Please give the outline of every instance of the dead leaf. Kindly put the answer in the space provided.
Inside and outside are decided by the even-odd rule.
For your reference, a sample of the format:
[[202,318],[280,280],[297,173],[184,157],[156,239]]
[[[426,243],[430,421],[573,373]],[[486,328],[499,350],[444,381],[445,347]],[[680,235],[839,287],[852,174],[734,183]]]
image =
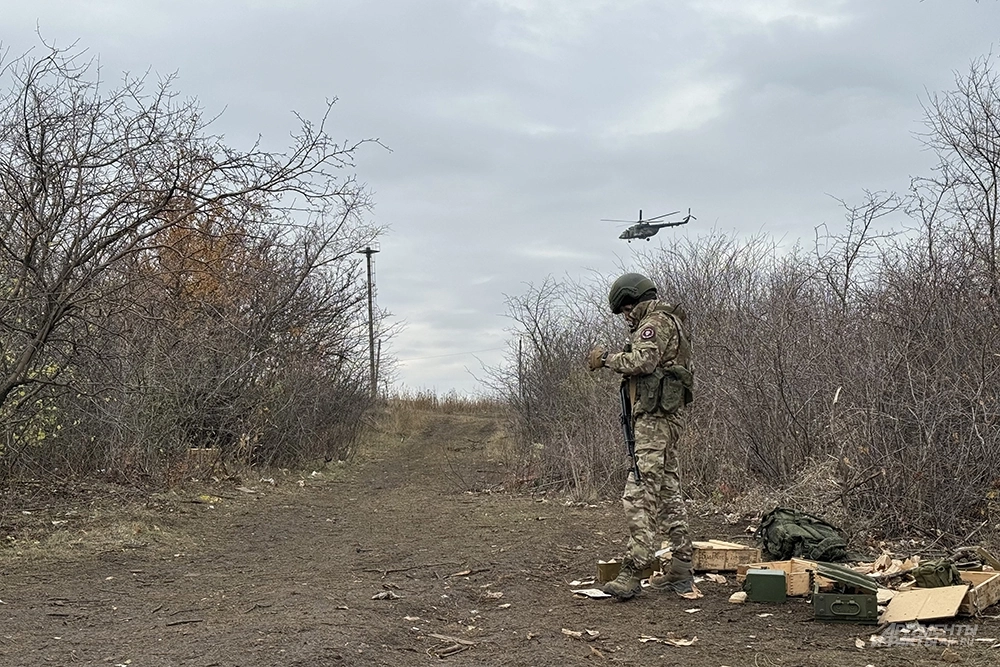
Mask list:
[[728,602],[735,604],[741,604],[745,603],[748,597],[747,593],[744,591],[740,591],[731,595]]
[[723,584],[723,585],[727,583],[726,577],[722,575],[713,573],[706,573],[705,576],[708,579],[714,582],[714,583]]
[[857,639],[856,638],[855,643],[856,648],[861,649],[865,648],[865,641],[861,639]]
[[590,646],[591,653],[602,659],[606,659],[602,652],[593,646]]

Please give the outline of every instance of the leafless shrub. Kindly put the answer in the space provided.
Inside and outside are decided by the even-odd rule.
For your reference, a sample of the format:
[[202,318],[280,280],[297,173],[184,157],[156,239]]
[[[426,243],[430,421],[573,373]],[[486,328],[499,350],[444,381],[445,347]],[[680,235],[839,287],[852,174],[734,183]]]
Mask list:
[[623,448],[614,444],[620,432],[617,417],[609,408],[609,402],[617,393],[615,381],[607,374],[589,373],[583,362],[584,356],[598,340],[609,341],[610,319],[594,307],[604,299],[594,298],[584,290],[549,279],[539,286],[530,286],[523,296],[508,296],[508,312],[513,324],[513,337],[507,364],[490,372],[489,382],[496,394],[506,402],[508,425],[513,444],[506,466],[514,485],[573,488],[585,495],[617,488],[624,479]]

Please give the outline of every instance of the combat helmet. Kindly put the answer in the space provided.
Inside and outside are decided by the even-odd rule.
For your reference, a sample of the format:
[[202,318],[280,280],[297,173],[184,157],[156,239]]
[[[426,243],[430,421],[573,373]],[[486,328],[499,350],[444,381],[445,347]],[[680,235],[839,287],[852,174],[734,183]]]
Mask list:
[[621,313],[624,306],[655,298],[656,287],[650,279],[643,275],[636,273],[626,273],[617,279],[611,286],[609,296],[609,304],[613,313],[617,314]]

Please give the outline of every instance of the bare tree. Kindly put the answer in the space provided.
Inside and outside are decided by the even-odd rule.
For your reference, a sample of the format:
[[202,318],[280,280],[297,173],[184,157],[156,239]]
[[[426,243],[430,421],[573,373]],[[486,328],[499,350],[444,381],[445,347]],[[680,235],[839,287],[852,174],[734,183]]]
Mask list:
[[[169,361],[177,371],[217,366],[213,381],[228,377],[222,395],[232,398],[232,386],[261,385],[261,379],[298,352],[303,365],[323,369],[327,378],[347,379],[355,327],[356,278],[352,253],[378,232],[363,225],[360,217],[370,203],[367,192],[350,173],[360,143],[336,143],[326,132],[327,113],[317,124],[301,119],[288,151],[236,150],[214,134],[197,103],[175,94],[170,76],[153,86],[127,75],[120,85],[107,90],[93,61],[76,51],[47,48],[42,56],[28,55],[6,64],[1,75],[7,90],[0,99],[0,414],[8,437],[6,455],[18,426],[33,425],[62,387],[68,396],[108,396],[115,386],[143,389],[137,373],[145,366],[144,382],[162,383]],[[130,374],[119,364],[119,373],[102,374],[115,364],[128,357]],[[149,403],[151,418],[163,413]],[[199,362],[189,354],[200,347]]]
[[922,137],[925,144],[937,153],[938,163],[935,176],[917,181],[918,187],[931,194],[926,199],[942,202],[936,218],[948,217],[960,225],[971,256],[975,259],[984,290],[995,299],[1000,279],[1000,165],[1000,79],[987,57],[972,63],[967,74],[956,74],[954,90],[932,95],[925,108],[925,124],[928,130]]

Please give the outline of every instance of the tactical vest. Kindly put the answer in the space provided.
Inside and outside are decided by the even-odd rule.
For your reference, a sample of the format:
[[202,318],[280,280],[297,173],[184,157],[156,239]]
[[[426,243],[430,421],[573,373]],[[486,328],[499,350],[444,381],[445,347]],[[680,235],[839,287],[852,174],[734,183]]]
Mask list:
[[[651,374],[636,378],[636,395],[633,404],[635,414],[655,412],[659,410],[672,414],[685,406],[693,400],[693,374],[690,369],[691,365],[691,346],[680,317],[676,315],[673,308],[658,302],[649,312],[659,312],[668,316],[676,327],[678,334],[678,347],[675,355],[660,360],[659,364]],[[665,350],[664,356],[671,354],[672,350]]]

